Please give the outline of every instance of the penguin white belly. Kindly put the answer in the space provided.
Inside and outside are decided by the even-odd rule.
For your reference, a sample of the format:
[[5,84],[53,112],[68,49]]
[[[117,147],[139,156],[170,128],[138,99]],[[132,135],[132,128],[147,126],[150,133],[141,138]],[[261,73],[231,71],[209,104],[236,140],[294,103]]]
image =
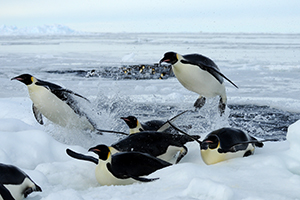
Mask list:
[[[24,195],[23,193],[26,188],[31,187],[35,187],[34,183],[28,178],[26,177],[23,182],[19,185],[7,184],[8,185],[4,184],[4,185],[10,192],[12,196],[13,196],[15,200],[20,200],[24,199]],[[1,196],[0,195],[0,200],[2,200]]]
[[163,154],[157,157],[158,158],[159,158],[165,161],[169,161],[173,159],[179,151],[180,152],[184,150],[184,148],[175,146],[169,146],[166,152],[166,153]]
[[85,116],[80,117],[80,116],[76,114],[72,108],[64,102],[58,98],[46,88],[37,86],[32,86],[27,88],[29,88],[29,94],[32,101],[35,106],[45,117],[51,121],[64,127],[68,126],[72,127],[76,127],[85,129],[89,129],[93,130],[94,128],[93,127],[86,118]]
[[97,166],[96,165],[95,174],[96,178],[100,185],[126,185],[131,184],[137,181],[134,181],[136,180],[130,178],[128,179],[119,179],[113,176],[109,171],[106,166],[107,162],[105,162],[99,159],[99,162]]
[[219,153],[217,150],[219,148],[216,148],[212,150],[209,149],[205,150],[201,150],[201,156],[204,162],[208,165],[213,164],[227,160],[234,158],[241,157],[243,157],[246,152],[250,150],[252,155],[254,152],[255,147],[251,144],[249,144],[246,150],[240,150],[236,152]]
[[208,72],[199,68],[198,66],[188,65],[175,64],[172,68],[174,73],[176,77],[183,86],[189,90],[197,93],[202,96],[209,98],[219,95],[223,95],[225,92],[225,88],[224,83],[222,84],[213,76]]

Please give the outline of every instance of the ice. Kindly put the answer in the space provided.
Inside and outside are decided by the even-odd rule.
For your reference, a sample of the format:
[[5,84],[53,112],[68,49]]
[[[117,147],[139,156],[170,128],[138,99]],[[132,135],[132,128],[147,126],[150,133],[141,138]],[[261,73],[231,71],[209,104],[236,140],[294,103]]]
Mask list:
[[0,26],[0,35],[45,35],[63,35],[78,34],[81,32],[75,32],[77,31],[73,30],[67,26],[59,24],[54,24],[56,25],[45,25],[33,27],[29,27],[19,28],[15,26],[10,26],[4,25]]
[[[221,199],[236,200],[299,199],[300,175],[300,121],[297,117],[300,111],[299,88],[300,83],[299,48],[299,34],[230,34],[196,33],[157,34],[143,33],[114,34],[33,36],[29,35],[24,36],[12,35],[0,36],[0,111],[0,162],[16,165],[27,173],[44,191],[29,195],[28,199],[58,200],[63,199],[89,200],[94,199],[162,200],[179,199],[192,200]],[[117,80],[100,77],[87,77],[83,74],[94,69],[98,70],[107,67],[122,67],[122,60],[142,64],[153,64],[158,62],[166,51],[175,50],[181,54],[198,52],[211,58],[217,63],[223,73],[238,85],[239,90],[226,83],[229,106],[224,116],[220,117],[217,108],[218,98],[209,99],[206,105],[198,112],[190,112],[180,117],[176,124],[182,127],[187,133],[198,134],[203,138],[206,134],[215,129],[226,126],[234,126],[231,120],[235,117],[235,123],[261,138],[277,136],[275,131],[280,131],[284,140],[277,142],[265,142],[264,148],[257,148],[253,156],[233,159],[209,166],[202,162],[198,143],[188,143],[188,153],[180,163],[155,172],[148,176],[152,178],[159,177],[159,180],[148,183],[137,183],[125,186],[100,186],[96,180],[94,173],[95,163],[72,159],[64,152],[68,148],[86,155],[96,156],[87,151],[89,147],[102,143],[111,144],[121,137],[113,134],[96,135],[90,132],[62,128],[46,120],[46,126],[39,125],[32,114],[31,105],[26,85],[9,79],[23,73],[30,73],[40,79],[59,84],[80,94],[91,100],[92,106],[88,113],[93,114],[101,128],[122,131],[129,131],[120,116],[136,115],[142,122],[151,119],[167,119],[184,110],[193,109],[193,104],[198,96],[182,87],[174,77],[163,80]],[[284,122],[284,127],[275,126]],[[4,28],[16,30],[16,27]],[[185,128],[192,124],[192,128]]]

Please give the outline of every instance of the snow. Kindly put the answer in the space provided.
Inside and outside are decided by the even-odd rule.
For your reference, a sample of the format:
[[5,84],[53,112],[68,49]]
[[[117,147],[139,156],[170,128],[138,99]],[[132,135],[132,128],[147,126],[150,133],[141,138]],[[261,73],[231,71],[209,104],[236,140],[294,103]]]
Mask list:
[[59,24],[55,24],[53,25],[45,25],[33,27],[29,27],[19,28],[15,26],[10,26],[4,25],[0,26],[0,35],[63,35],[78,34],[81,32],[78,32],[72,29],[67,26]]
[[[300,183],[300,120],[290,125],[288,129],[286,140],[278,142],[266,142],[263,148],[257,148],[253,156],[233,159],[212,165],[206,165],[201,159],[198,143],[187,144],[189,151],[179,164],[162,169],[151,174],[151,178],[159,177],[159,180],[148,183],[136,183],[124,186],[101,186],[96,180],[94,172],[95,167],[93,163],[72,159],[64,152],[68,148],[84,154],[95,156],[87,152],[88,148],[101,143],[110,144],[120,138],[113,134],[98,135],[88,132],[63,128],[46,121],[46,126],[41,126],[36,122],[31,110],[31,105],[26,86],[16,81],[9,81],[12,77],[25,73],[31,73],[40,79],[49,81],[66,87],[90,99],[98,112],[99,122],[103,129],[127,130],[120,118],[136,112],[144,119],[156,112],[151,106],[163,108],[169,118],[180,109],[191,109],[197,95],[184,89],[175,78],[163,80],[113,80],[96,77],[89,78],[79,77],[72,74],[50,74],[46,70],[57,69],[97,69],[103,66],[119,66],[124,62],[151,63],[158,62],[165,51],[177,49],[181,53],[198,52],[213,58],[224,73],[241,88],[237,90],[226,83],[229,104],[247,104],[266,105],[287,111],[300,112],[299,87],[300,64],[298,59],[300,42],[297,35],[250,34],[246,35],[198,34],[123,34],[76,37],[54,36],[50,38],[25,36],[17,38],[18,45],[10,45],[17,40],[14,36],[0,37],[0,63],[1,67],[0,78],[0,162],[14,165],[22,169],[42,188],[43,192],[30,194],[27,199],[38,200],[66,199],[83,200],[96,199],[161,200],[176,199],[192,200],[196,199],[203,200],[209,199],[232,200],[300,199],[299,187]],[[215,106],[217,101],[212,100],[198,113],[209,121],[208,125],[195,124],[191,132],[200,134],[202,139],[210,130],[228,125],[229,108],[223,118],[216,118],[217,109]],[[185,114],[182,122],[186,122],[193,114]],[[48,45],[53,42],[58,45]],[[163,114],[157,114],[157,119]],[[38,41],[41,45],[35,46]]]

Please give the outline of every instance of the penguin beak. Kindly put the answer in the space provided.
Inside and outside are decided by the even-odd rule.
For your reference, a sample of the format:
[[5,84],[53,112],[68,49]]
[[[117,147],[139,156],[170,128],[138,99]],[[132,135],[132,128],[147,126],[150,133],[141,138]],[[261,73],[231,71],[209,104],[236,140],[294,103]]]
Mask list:
[[159,61],[159,66],[161,66],[161,63],[166,62],[170,62],[170,59],[165,59],[165,57],[163,58]]
[[129,122],[130,120],[125,117],[123,117],[119,118],[125,121],[125,122]]
[[11,80],[15,80],[22,81],[24,80],[18,76],[16,77],[11,78]]
[[201,150],[207,150],[209,148],[209,144],[212,144],[213,142],[214,141],[207,140],[205,141],[203,141],[201,145]]
[[92,152],[96,153],[101,151],[100,150],[96,148],[91,148],[87,151]]

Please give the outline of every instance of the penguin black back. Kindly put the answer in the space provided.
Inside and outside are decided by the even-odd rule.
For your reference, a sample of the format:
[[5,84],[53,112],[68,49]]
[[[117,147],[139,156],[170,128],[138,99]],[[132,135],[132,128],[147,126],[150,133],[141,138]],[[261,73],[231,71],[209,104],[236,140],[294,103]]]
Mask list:
[[115,154],[112,158],[111,165],[107,168],[118,178],[138,178],[139,176],[143,176],[148,175],[154,172],[155,171],[171,165],[171,164],[165,161],[153,157],[148,154],[137,152],[122,152]]
[[147,131],[143,131],[145,132],[141,132],[133,134],[132,134],[123,139],[111,145],[111,146],[120,151],[137,151],[150,154],[151,155],[156,157],[166,152],[169,146],[173,146],[182,147],[188,142],[194,141],[191,137],[198,139],[201,137],[197,135],[195,135],[190,137],[188,136],[178,134],[174,134],[163,132]]
[[219,153],[235,152],[239,150],[243,150],[246,149],[249,143],[253,143],[255,146],[262,147],[263,143],[258,141],[258,140],[251,136],[247,134],[241,130],[233,128],[222,128],[217,130],[216,130],[207,135],[207,136],[203,141],[201,145],[201,149],[204,150],[208,148],[213,149],[218,148]]

